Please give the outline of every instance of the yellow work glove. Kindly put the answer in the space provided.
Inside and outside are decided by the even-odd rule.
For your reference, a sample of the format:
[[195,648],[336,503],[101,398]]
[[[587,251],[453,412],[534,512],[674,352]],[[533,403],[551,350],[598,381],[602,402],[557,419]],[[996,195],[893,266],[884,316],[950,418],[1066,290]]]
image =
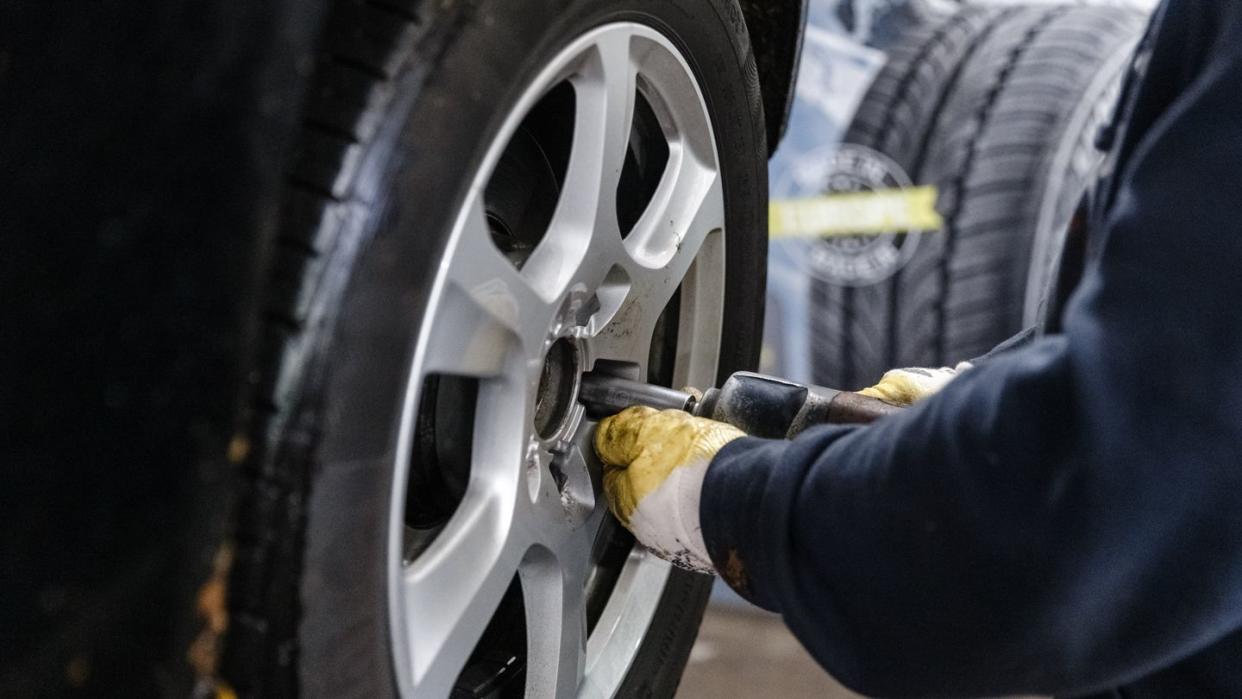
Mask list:
[[961,362],[954,368],[908,368],[894,369],[885,373],[878,384],[859,391],[859,394],[879,399],[897,406],[907,407],[939,391],[959,374],[973,366],[968,362]]
[[745,434],[729,425],[675,410],[658,411],[647,407],[632,407],[600,422],[595,435],[595,449],[604,465],[604,486],[610,509],[620,522],[633,533],[638,541],[660,557],[686,569],[708,573],[714,572],[703,538],[699,521],[700,494],[708,465],[717,452],[727,443]]

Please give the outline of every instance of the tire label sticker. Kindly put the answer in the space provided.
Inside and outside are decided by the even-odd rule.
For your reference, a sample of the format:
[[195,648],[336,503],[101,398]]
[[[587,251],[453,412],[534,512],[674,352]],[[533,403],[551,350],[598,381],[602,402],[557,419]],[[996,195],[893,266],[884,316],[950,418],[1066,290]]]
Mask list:
[[769,213],[770,237],[784,244],[796,244],[802,248],[796,256],[809,275],[839,286],[868,286],[884,281],[912,259],[923,232],[938,230],[943,222],[935,207],[938,192],[934,186],[914,186],[910,178],[896,162],[875,150],[855,144],[843,144],[798,155],[775,185]]
[[775,238],[794,236],[821,237],[859,235],[877,235],[889,232],[901,232],[920,231],[939,228],[942,224],[941,218],[934,208],[938,190],[933,186],[921,186],[909,189],[891,189],[833,194],[797,199],[771,201],[770,214],[770,237]]

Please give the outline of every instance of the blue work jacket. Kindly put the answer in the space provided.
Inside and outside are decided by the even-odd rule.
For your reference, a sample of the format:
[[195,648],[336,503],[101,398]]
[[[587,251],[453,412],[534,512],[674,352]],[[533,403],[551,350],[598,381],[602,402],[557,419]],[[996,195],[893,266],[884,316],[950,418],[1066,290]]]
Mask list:
[[987,360],[917,407],[867,427],[821,426],[792,441],[738,439],[715,458],[703,486],[701,519],[708,548],[724,579],[752,602],[777,612],[825,669],[858,692],[886,696],[1039,694],[1185,697],[1242,695],[1242,0],[1169,0],[1158,9],[1119,112],[1109,175],[1097,191],[1090,260],[1061,320],[1062,333]]

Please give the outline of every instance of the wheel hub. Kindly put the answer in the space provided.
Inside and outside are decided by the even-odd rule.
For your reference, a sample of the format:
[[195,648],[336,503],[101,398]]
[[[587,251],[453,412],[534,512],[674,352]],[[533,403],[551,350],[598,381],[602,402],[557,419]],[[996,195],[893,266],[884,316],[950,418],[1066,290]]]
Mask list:
[[561,338],[554,341],[544,362],[536,395],[534,426],[536,434],[545,441],[553,439],[570,427],[569,420],[576,406],[582,368],[582,351],[571,338]]

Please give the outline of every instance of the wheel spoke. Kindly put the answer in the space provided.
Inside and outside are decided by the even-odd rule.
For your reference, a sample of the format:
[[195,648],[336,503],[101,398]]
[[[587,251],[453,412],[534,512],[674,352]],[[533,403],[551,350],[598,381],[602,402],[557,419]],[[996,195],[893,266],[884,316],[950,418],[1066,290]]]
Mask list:
[[601,282],[612,264],[619,260],[622,253],[616,215],[616,193],[627,151],[635,101],[636,69],[630,53],[630,35],[610,32],[602,37],[571,81],[575,88],[576,100],[574,137],[563,188],[547,232],[523,268],[522,275],[547,298],[557,297],[575,283],[592,289]]
[[497,493],[481,493],[472,488],[449,524],[430,548],[403,572],[405,618],[412,628],[407,629],[416,696],[447,696],[517,571],[524,548],[520,529],[512,526],[513,514],[512,500]]
[[564,491],[570,496],[561,502],[544,500],[536,503],[538,521],[549,522],[564,521],[575,498],[590,499],[592,507],[573,529],[544,526],[538,528],[539,543],[529,550],[519,569],[523,588],[528,632],[527,697],[571,697],[578,693],[585,668],[587,634],[584,596],[592,546],[605,510],[602,502],[596,507],[583,450],[590,448],[589,430],[582,430],[570,445],[564,464],[571,474]]
[[542,352],[542,342],[553,313],[552,305],[539,295],[491,241],[482,205],[477,197],[466,209],[455,247],[446,254],[448,273],[441,303],[433,322],[427,359],[429,371],[479,377],[494,376],[502,372],[506,348],[516,343],[525,356],[536,356]]
[[724,264],[725,241],[722,229],[712,229],[700,244],[698,256],[691,262],[682,279],[679,321],[677,330],[679,347],[695,342],[699,343],[697,351],[687,353],[677,362],[673,376],[673,385],[680,386],[688,385],[701,386],[709,385],[715,380],[722,335],[722,320],[720,310],[724,303],[724,280],[718,271]]
[[578,91],[579,128],[592,139],[596,149],[600,151],[599,167],[593,173],[602,194],[596,214],[598,221],[611,220],[615,229],[615,196],[625,161],[631,132],[636,95],[637,69],[632,52],[632,36],[621,32],[613,32],[601,36],[596,46],[598,62],[586,72],[588,79],[575,82],[575,87]]
[[[724,219],[722,189],[719,176],[715,170],[702,166],[679,147],[670,158],[670,165],[646,210],[625,242],[625,246],[635,260],[646,267],[667,269],[669,263],[680,257],[693,258],[704,235],[710,230],[723,227]],[[681,268],[683,273],[688,261]]]
[[[663,232],[669,242],[669,249],[662,255],[657,267],[650,267],[652,256],[645,263],[638,257],[630,258],[625,266],[633,281],[612,322],[597,333],[591,343],[596,358],[616,359],[630,357],[646,357],[655,323],[681,284],[691,272],[695,260],[704,249],[705,242],[723,230],[723,211],[720,179],[714,175],[706,182],[698,181],[699,193],[664,210],[677,209],[671,218],[675,225]],[[648,231],[648,240],[657,236]],[[631,247],[628,238],[625,246]]]
[[532,548],[520,568],[528,631],[527,697],[572,697],[577,694],[585,668],[587,634],[584,595],[587,563],[590,551],[590,535],[594,527],[583,527],[567,540],[557,545],[555,553],[543,546]]
[[660,201],[655,201],[626,244],[637,262],[630,271],[637,281],[634,286],[642,295],[641,304],[655,312],[648,320],[653,323],[685,277],[708,235],[714,231],[722,230],[724,226],[722,188],[718,174],[695,167],[677,177],[677,182],[667,187],[671,191]]

